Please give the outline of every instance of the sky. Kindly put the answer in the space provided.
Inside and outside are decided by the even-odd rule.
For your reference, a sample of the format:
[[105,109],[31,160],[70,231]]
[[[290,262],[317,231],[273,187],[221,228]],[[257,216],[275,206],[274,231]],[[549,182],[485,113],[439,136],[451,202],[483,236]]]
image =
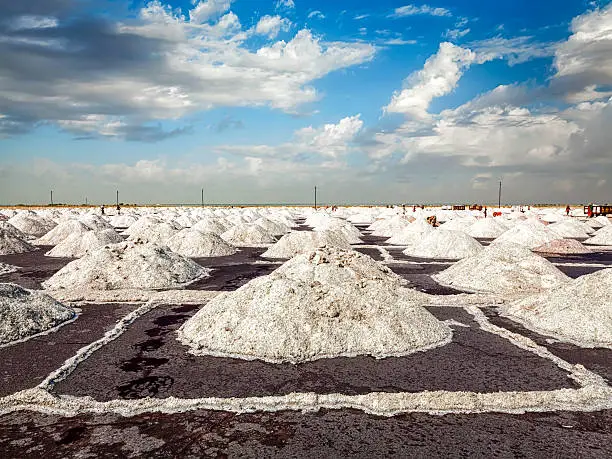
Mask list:
[[502,0],[487,3],[479,0],[378,1],[262,0],[23,0],[0,0],[0,204],[47,204],[52,189],[55,203],[113,203],[117,189],[125,203],[199,203],[204,188],[205,203],[310,203],[316,185],[321,203],[496,203],[501,179],[504,203],[563,203],[612,202],[612,3],[608,0]]

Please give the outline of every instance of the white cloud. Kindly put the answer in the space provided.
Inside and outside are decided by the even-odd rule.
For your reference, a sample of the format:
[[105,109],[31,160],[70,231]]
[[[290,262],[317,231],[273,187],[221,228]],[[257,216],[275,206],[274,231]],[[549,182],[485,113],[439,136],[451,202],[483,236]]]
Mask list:
[[291,9],[295,8],[295,4],[294,0],[278,0],[276,4],[276,9],[283,8]]
[[311,19],[309,18],[325,19],[325,15],[320,11],[318,10],[314,10],[316,11],[313,11],[308,14],[308,18]]
[[467,29],[450,29],[445,32],[444,37],[454,41],[456,41],[465,36],[471,31],[469,28],[465,28]]
[[442,17],[451,17],[452,15],[448,9],[436,7],[432,7],[426,4],[420,6],[416,6],[412,4],[396,8],[390,16],[396,18],[417,15],[428,15]]
[[197,1],[194,1],[194,8],[189,13],[191,22],[195,24],[201,24],[215,18],[228,11],[233,0],[211,0]]
[[387,40],[386,40],[382,42],[383,44],[388,45],[413,45],[419,43],[415,40],[407,40],[400,38],[395,38]]
[[478,54],[480,63],[496,59],[508,59],[509,65],[517,65],[534,59],[553,56],[556,48],[558,44],[551,42],[540,42],[534,41],[534,37],[530,36],[524,36],[514,37],[509,39],[498,36],[493,38],[477,41],[467,44],[473,51]]
[[58,22],[57,18],[53,17],[33,15],[25,15],[17,18],[10,26],[10,30],[26,30],[39,29],[54,28],[58,26]]
[[362,20],[369,17],[371,15],[367,14],[359,14],[361,15],[356,15],[354,18],[354,20]]
[[449,93],[455,88],[464,71],[476,60],[476,55],[468,49],[462,48],[447,42],[441,43],[438,52],[427,60],[422,70],[414,73],[405,80],[405,89],[394,94],[390,103],[384,108],[387,113],[401,113],[419,119],[425,119],[429,117],[428,108],[433,99]]
[[262,16],[255,27],[255,32],[258,34],[265,35],[272,39],[276,37],[281,30],[286,31],[290,30],[291,23],[288,19],[282,18],[278,15],[274,16],[264,15],[266,16]]

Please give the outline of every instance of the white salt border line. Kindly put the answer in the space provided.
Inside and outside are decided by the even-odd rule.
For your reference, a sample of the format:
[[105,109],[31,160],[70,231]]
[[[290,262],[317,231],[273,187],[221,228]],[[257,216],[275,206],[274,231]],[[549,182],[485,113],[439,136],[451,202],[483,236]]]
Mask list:
[[573,267],[593,267],[608,268],[612,268],[612,264],[589,263],[579,263],[563,262],[561,263],[554,263],[552,264],[556,266]]
[[37,337],[51,334],[55,332],[61,328],[75,321],[81,314],[81,310],[78,308],[74,308],[75,314],[72,318],[61,323],[51,328],[35,334],[25,337],[21,339],[2,344],[0,344],[0,349],[12,346],[18,344],[26,342]]

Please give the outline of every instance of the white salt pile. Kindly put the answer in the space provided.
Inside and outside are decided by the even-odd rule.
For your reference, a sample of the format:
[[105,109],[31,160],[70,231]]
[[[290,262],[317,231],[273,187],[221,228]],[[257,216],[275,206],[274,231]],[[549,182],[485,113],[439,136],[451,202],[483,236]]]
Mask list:
[[461,216],[463,217],[454,218],[443,223],[440,227],[441,229],[448,230],[461,231],[465,231],[471,226],[478,221],[474,216]]
[[382,220],[378,220],[368,227],[368,230],[371,230],[373,236],[384,237],[391,237],[402,230],[413,222],[408,217],[401,215],[397,215],[390,218]]
[[534,249],[532,251],[547,254],[572,255],[576,255],[592,253],[593,252],[578,241],[573,239],[563,239],[561,240],[556,240],[542,245]]
[[288,259],[302,253],[309,252],[315,249],[325,247],[333,247],[339,249],[348,250],[352,249],[350,243],[341,235],[337,233],[328,231],[318,231],[314,232],[308,231],[297,231],[285,235],[279,239],[276,243],[269,247],[261,256],[266,258],[283,259]]
[[489,246],[476,255],[464,259],[435,275],[431,277],[441,284],[467,291],[486,292],[501,294],[528,293],[538,292],[562,285],[570,280],[566,275],[546,259],[534,253],[529,249],[523,246],[515,244],[499,244]]
[[601,347],[612,348],[612,269],[605,269],[580,277],[549,292],[519,300],[508,305],[503,310],[504,314],[520,322],[530,329],[566,341],[585,347]]
[[260,217],[260,218],[254,221],[254,224],[261,226],[265,230],[272,235],[276,236],[280,236],[288,233],[292,229],[288,225],[274,221],[264,217]]
[[167,241],[167,246],[174,252],[186,257],[213,257],[231,255],[237,252],[236,248],[229,244],[216,234],[200,231],[194,228],[187,228],[180,231]]
[[86,254],[81,258],[71,262],[42,284],[45,289],[53,290],[79,288],[84,288],[92,290],[110,290],[134,288],[139,289],[161,289],[182,287],[202,277],[209,275],[210,270],[203,267],[189,259],[175,253],[166,247],[150,244],[126,242],[110,245]]
[[405,227],[386,241],[388,244],[404,246],[413,246],[418,243],[428,234],[435,231],[433,227],[423,219],[416,219],[414,222]]
[[347,221],[337,218],[329,218],[329,219],[314,227],[314,231],[323,231],[335,233],[340,237],[352,244],[358,244],[363,242],[361,239],[361,233],[358,228],[357,228]]
[[16,236],[10,231],[0,227],[0,255],[6,255],[31,252],[37,249],[27,242]]
[[227,242],[236,247],[255,247],[270,244],[276,242],[276,239],[267,231],[260,226],[255,224],[240,223],[222,234],[221,237]]
[[198,230],[202,232],[212,233],[218,235],[220,235],[230,229],[232,225],[229,224],[220,218],[206,218],[196,223],[192,228]]
[[162,222],[160,218],[150,215],[142,216],[135,222],[127,228],[124,232],[125,234],[130,235],[133,233],[137,233],[142,231],[147,227],[156,225]]
[[127,228],[134,224],[137,220],[136,216],[130,215],[115,215],[110,218],[110,223],[113,227],[118,228]]
[[87,253],[98,249],[107,245],[123,242],[123,238],[113,229],[98,231],[91,230],[84,233],[74,233],[66,238],[49,251],[45,253],[45,256],[54,257],[79,258],[83,256]]
[[114,229],[113,225],[106,220],[100,216],[95,214],[87,214],[79,217],[79,221],[80,221],[90,228],[94,230],[102,231],[103,230]]
[[47,295],[24,289],[16,284],[0,283],[0,345],[19,340],[50,329],[65,321],[73,319],[76,311],[63,305]]
[[161,222],[159,223],[150,225],[134,229],[131,229],[130,235],[127,240],[130,241],[140,241],[154,244],[165,245],[169,239],[178,233],[182,228],[177,224],[165,222]]
[[4,230],[8,235],[15,237],[22,240],[25,240],[29,237],[24,233],[11,224],[6,221],[0,221],[0,230]]
[[559,235],[565,238],[588,238],[589,234],[593,232],[592,228],[585,224],[576,220],[570,219],[563,219],[559,221],[548,226],[548,229],[552,230]]
[[0,262],[0,275],[8,274],[14,272],[18,270],[19,269],[15,266]]
[[555,232],[548,229],[543,224],[525,223],[526,221],[516,225],[512,228],[505,232],[494,241],[493,244],[504,243],[512,243],[522,245],[530,248],[534,248],[553,241],[564,238]]
[[67,220],[60,223],[44,235],[34,241],[34,244],[39,245],[46,245],[53,246],[58,244],[71,235],[78,234],[82,234],[91,231],[91,228],[80,221],[72,219],[71,220]]
[[598,245],[607,246],[612,245],[612,226],[608,225],[603,227],[594,233],[593,237],[592,237],[584,241],[585,244]]
[[[465,232],[469,235],[475,238],[496,238],[500,236],[510,228],[501,222],[499,218],[484,218],[476,221],[465,229]],[[444,228],[445,224],[441,227]]]
[[480,243],[470,236],[461,231],[438,229],[425,235],[421,241],[403,251],[405,255],[422,258],[441,259],[460,259],[474,255],[481,251],[483,247]]
[[41,237],[57,225],[54,222],[46,218],[40,216],[32,212],[20,212],[8,220],[8,222],[28,236],[35,237]]
[[362,254],[331,249],[322,249],[297,256],[287,262],[270,275],[255,279],[233,292],[221,294],[210,302],[180,328],[178,338],[196,354],[240,358],[249,360],[258,359],[274,363],[290,362],[295,363],[342,356],[370,355],[379,358],[404,355],[446,344],[451,341],[452,331],[421,306],[427,302],[428,295],[402,287],[403,281],[383,265]]

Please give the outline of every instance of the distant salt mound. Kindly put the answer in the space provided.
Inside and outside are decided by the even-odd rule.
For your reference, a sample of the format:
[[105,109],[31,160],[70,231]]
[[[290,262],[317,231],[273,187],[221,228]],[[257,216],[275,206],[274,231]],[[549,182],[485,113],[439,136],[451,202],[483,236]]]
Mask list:
[[23,339],[33,335],[50,329],[64,322],[73,318],[76,314],[74,310],[61,304],[49,296],[41,293],[27,290],[15,284],[4,283],[0,285],[0,345]]
[[329,247],[346,250],[351,250],[350,243],[341,235],[337,233],[328,231],[313,232],[309,231],[297,231],[285,235],[279,239],[276,243],[269,247],[261,256],[265,258],[282,259],[289,259],[299,254],[312,251],[318,248]]
[[36,250],[36,248],[27,242],[16,236],[14,232],[0,228],[0,255],[6,255],[24,253],[30,252]]
[[207,257],[228,256],[236,253],[237,249],[228,243],[216,234],[212,233],[203,232],[193,228],[187,228],[180,231],[167,241],[167,245],[171,250],[180,255],[193,258],[202,257]]
[[71,220],[67,220],[60,223],[47,233],[34,241],[34,244],[39,245],[45,245],[54,246],[62,242],[68,237],[72,235],[85,233],[91,231],[91,228],[80,221],[72,219]]
[[8,220],[8,222],[28,236],[33,237],[41,237],[55,227],[56,225],[53,221],[32,213],[21,212]]
[[588,238],[593,229],[587,225],[581,222],[574,220],[564,219],[559,220],[559,221],[548,226],[548,229],[552,230],[559,235],[565,238]]
[[421,241],[403,251],[405,255],[422,258],[443,259],[460,259],[474,255],[481,251],[483,247],[480,243],[470,236],[461,231],[457,231],[438,229],[425,235]]
[[427,235],[435,231],[433,227],[423,219],[418,219],[401,230],[385,242],[389,244],[404,246],[413,246],[419,243]]
[[590,238],[584,241],[585,244],[597,245],[608,246],[612,245],[612,226],[605,226],[600,229]]
[[233,226],[225,222],[220,218],[206,218],[196,223],[192,228],[200,231],[220,235],[221,235]]
[[500,222],[498,218],[485,218],[476,221],[464,230],[469,235],[475,238],[496,238],[500,236],[509,229],[507,226]]
[[612,269],[608,268],[578,278],[562,285],[549,292],[519,300],[508,305],[503,310],[504,314],[520,322],[530,329],[539,333],[553,336],[559,339],[585,347],[601,347],[612,348]]
[[14,237],[22,240],[26,240],[28,237],[27,235],[18,229],[7,221],[0,221],[0,230],[2,230],[7,234]]
[[77,219],[93,230],[101,231],[110,229],[114,229],[114,226],[105,219],[98,215],[94,214],[88,214],[81,216]]
[[477,222],[476,218],[472,216],[462,216],[464,217],[454,218],[447,221],[440,226],[440,229],[456,231],[465,231],[472,225]]
[[323,231],[337,234],[343,238],[351,244],[358,244],[363,242],[361,239],[361,232],[357,228],[347,221],[337,218],[330,218],[314,228],[317,231]]
[[175,253],[166,247],[150,244],[126,242],[110,245],[86,254],[81,258],[71,262],[42,284],[45,289],[54,290],[64,289],[83,288],[94,290],[139,289],[157,289],[178,288],[186,285],[209,274],[210,270],[206,269],[189,259]]
[[169,239],[178,233],[182,229],[179,225],[167,222],[162,222],[147,226],[131,231],[130,235],[127,240],[130,241],[137,241],[139,240],[143,242],[161,245],[165,245]]
[[49,251],[45,253],[45,256],[52,257],[79,258],[90,252],[97,250],[107,245],[123,242],[123,238],[113,229],[108,229],[100,231],[93,230],[82,233],[74,233],[66,238]]
[[143,215],[123,232],[128,235],[135,234],[142,231],[146,228],[159,224],[163,221],[159,218],[151,215]]
[[519,223],[494,240],[492,244],[503,244],[510,243],[522,245],[529,248],[534,248],[553,241],[564,238],[555,232],[546,228],[544,225],[528,224]]
[[573,239],[563,239],[561,240],[556,240],[542,245],[533,249],[534,252],[547,254],[568,255],[578,255],[591,253],[593,252],[578,241]]
[[290,362],[295,364],[325,358],[344,356],[370,355],[376,358],[405,355],[447,344],[451,339],[452,331],[422,307],[428,303],[428,295],[402,287],[404,281],[383,265],[366,256],[353,251],[347,252],[334,249],[320,249],[294,257],[271,274],[255,279],[233,292],[221,294],[210,302],[180,328],[178,338],[196,354],[238,358],[276,363]]
[[373,228],[371,235],[375,236],[382,237],[391,237],[405,228],[413,222],[407,217],[402,215],[397,215],[390,218],[380,221],[375,222],[367,228],[369,229]]
[[276,242],[276,239],[267,231],[260,226],[255,224],[249,224],[241,223],[231,228],[221,235],[222,239],[234,246],[238,247],[243,246],[249,247],[264,246]]
[[291,230],[290,226],[280,223],[274,221],[264,217],[261,217],[253,222],[255,224],[260,226],[269,233],[274,236],[280,236],[286,234]]
[[8,274],[14,272],[15,272],[19,269],[15,266],[0,262],[0,275]]
[[589,219],[589,221],[595,221],[601,225],[602,226],[612,226],[612,222],[609,217],[605,216],[599,216],[592,219]]
[[127,228],[137,222],[137,218],[131,215],[115,215],[110,218],[110,224],[115,228]]
[[368,225],[372,224],[375,220],[375,218],[372,214],[366,213],[359,213],[351,215],[347,219],[348,221],[354,224],[363,225],[367,224]]
[[528,293],[536,293],[563,285],[571,279],[567,276],[546,259],[534,253],[525,246],[514,244],[500,244],[489,246],[476,255],[463,259],[441,272],[431,277],[441,284],[468,291],[487,292],[501,294]]

